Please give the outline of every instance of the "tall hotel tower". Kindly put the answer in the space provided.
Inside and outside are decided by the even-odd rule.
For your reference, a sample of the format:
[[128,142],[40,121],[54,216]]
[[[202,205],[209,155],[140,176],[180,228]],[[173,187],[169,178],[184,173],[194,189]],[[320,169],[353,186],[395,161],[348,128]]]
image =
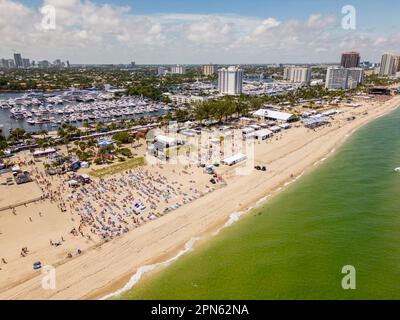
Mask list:
[[218,70],[218,89],[221,94],[232,95],[238,95],[242,93],[242,86],[243,70],[235,66],[231,66],[227,68],[222,68]]

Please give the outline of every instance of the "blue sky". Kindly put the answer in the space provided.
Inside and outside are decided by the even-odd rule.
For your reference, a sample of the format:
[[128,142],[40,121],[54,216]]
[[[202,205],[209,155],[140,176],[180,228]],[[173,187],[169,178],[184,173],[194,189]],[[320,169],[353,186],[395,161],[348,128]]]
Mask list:
[[[358,49],[366,60],[378,60],[382,52],[400,50],[400,1],[396,0],[375,1],[371,0],[210,0],[26,0],[0,0],[14,9],[0,12],[0,36],[7,31],[11,34],[3,34],[4,43],[0,50],[0,56],[6,54],[11,47],[37,58],[41,55],[55,55],[78,62],[127,62],[132,59],[145,63],[201,63],[209,61],[233,63],[308,62],[327,62],[336,61],[341,51]],[[53,4],[57,10],[57,30],[45,33],[38,32],[37,26],[41,18],[38,11],[43,4]],[[7,22],[6,12],[16,10],[23,15],[22,8],[15,5],[19,5],[29,11],[23,18],[27,21],[32,20],[31,27],[15,25],[15,34],[27,27],[22,37],[25,42],[11,37],[13,25],[2,29],[1,25]],[[352,4],[356,8],[357,27],[355,31],[345,31],[340,28],[342,6]],[[38,45],[46,46],[46,50]]]
[[[345,5],[349,4],[354,5],[359,12],[359,17],[362,23],[372,24],[377,27],[381,26],[391,26],[391,21],[395,21],[398,16],[400,8],[400,2],[396,0],[306,0],[199,0],[91,0],[94,2],[101,4],[125,5],[131,7],[134,13],[143,14],[166,13],[190,13],[213,14],[232,13],[244,15],[263,17],[268,16],[274,16],[283,19],[306,18],[309,14],[317,12],[326,14],[333,13],[337,13]],[[23,0],[21,2],[31,6],[39,6],[43,2],[40,0]]]

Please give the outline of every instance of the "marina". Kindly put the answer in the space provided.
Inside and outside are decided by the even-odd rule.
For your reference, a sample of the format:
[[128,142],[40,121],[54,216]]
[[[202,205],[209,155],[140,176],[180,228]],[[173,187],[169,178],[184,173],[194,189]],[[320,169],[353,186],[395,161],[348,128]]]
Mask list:
[[140,97],[123,96],[120,98],[116,98],[113,93],[105,91],[75,90],[59,92],[52,93],[30,92],[22,94],[15,93],[5,94],[0,94],[0,122],[4,127],[6,133],[15,128],[22,128],[29,132],[35,132],[39,130],[52,130],[56,129],[63,124],[71,124],[80,127],[85,123],[106,122],[114,122],[123,119],[130,119],[142,117],[150,115],[154,116],[161,115],[172,109],[174,105],[160,102],[156,102]]

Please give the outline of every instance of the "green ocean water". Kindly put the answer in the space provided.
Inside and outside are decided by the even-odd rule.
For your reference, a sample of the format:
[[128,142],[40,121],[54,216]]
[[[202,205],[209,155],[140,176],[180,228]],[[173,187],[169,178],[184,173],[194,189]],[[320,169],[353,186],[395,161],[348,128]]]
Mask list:
[[[310,174],[304,176],[262,207],[254,210],[239,222],[223,231],[204,245],[183,257],[158,273],[147,277],[121,298],[126,299],[400,299],[400,173],[393,172],[395,167],[400,167],[400,108],[392,113],[376,120],[354,133],[338,151]],[[343,265],[353,265],[356,270],[356,290],[343,290],[341,286],[343,276],[341,272]]]

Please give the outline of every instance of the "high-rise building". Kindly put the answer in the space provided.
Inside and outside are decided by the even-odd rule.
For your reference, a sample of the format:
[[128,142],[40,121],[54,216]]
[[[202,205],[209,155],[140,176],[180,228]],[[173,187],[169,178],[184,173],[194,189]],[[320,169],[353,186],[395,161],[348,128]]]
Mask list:
[[361,68],[351,68],[333,67],[327,68],[327,72],[325,84],[325,88],[330,90],[345,89],[353,89],[357,87],[357,85],[363,82],[364,74],[364,70]]
[[45,60],[41,61],[38,61],[38,67],[41,68],[49,68],[50,64],[49,61]]
[[3,68],[9,68],[8,64],[8,60],[3,58],[0,60],[0,67]]
[[288,67],[284,69],[284,80],[287,80],[292,82],[299,83],[307,84],[311,82],[311,68],[305,67]]
[[379,72],[379,76],[394,76],[399,69],[400,60],[399,56],[392,53],[386,53],[382,56],[381,63],[381,64]]
[[347,87],[347,89],[353,89],[357,87],[359,85],[357,84],[362,84],[364,80],[364,70],[361,68],[347,68],[348,72]]
[[342,54],[341,61],[341,66],[344,68],[355,68],[359,67],[360,61],[360,54],[357,52],[346,52]]
[[396,73],[400,72],[400,55],[398,55],[396,56],[395,67]]
[[159,66],[157,72],[158,76],[166,76],[164,75],[168,74],[168,69],[162,66]]
[[30,60],[26,58],[23,58],[22,60],[23,68],[27,68],[30,67]]
[[347,81],[348,73],[347,69],[342,68],[338,67],[331,67],[327,69],[327,71],[325,84],[325,88],[331,90],[342,89],[346,89],[347,87]]
[[17,68],[22,68],[23,66],[23,62],[22,57],[20,53],[14,53],[14,57],[15,65]]
[[231,66],[227,68],[222,68],[218,70],[218,89],[221,94],[233,95],[237,95],[242,93],[243,78],[243,70],[235,66]]
[[185,68],[182,66],[178,64],[176,66],[172,66],[171,69],[171,73],[174,74],[184,74],[185,72]]
[[210,64],[203,65],[202,68],[202,72],[204,76],[208,76],[212,75],[216,73],[216,65],[210,63]]
[[8,63],[8,68],[15,68],[16,67],[15,62],[13,59],[7,59]]

